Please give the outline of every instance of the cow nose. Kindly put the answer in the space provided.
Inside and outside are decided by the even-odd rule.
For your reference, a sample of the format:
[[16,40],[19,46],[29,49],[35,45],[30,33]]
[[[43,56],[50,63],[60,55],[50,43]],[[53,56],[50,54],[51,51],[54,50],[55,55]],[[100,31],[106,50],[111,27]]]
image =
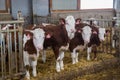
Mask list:
[[73,29],[71,29],[71,32],[74,33],[76,31]]
[[85,40],[85,43],[89,43],[89,41],[87,40]]
[[43,50],[43,47],[37,47],[38,50]]

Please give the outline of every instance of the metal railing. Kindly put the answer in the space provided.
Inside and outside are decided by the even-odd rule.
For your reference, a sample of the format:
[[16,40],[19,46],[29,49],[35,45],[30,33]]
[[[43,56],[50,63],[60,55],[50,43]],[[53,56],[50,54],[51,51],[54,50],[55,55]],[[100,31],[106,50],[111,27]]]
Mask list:
[[[101,27],[106,27],[104,28],[108,27],[112,27],[113,26],[112,22],[115,20],[105,19],[95,19],[96,22],[97,20],[97,25]],[[89,19],[83,19],[83,21],[89,21]]]
[[[57,24],[59,20],[59,17],[56,18],[48,16],[34,16],[34,23],[37,24],[46,23],[50,23]],[[112,27],[113,25],[113,23],[111,23],[115,20],[109,19],[94,19],[97,21],[97,25],[99,25],[101,27]],[[84,21],[89,21],[89,19],[81,19]]]
[[[113,35],[113,28],[116,26],[113,26],[113,21],[115,20],[112,20],[108,19],[110,20],[106,19],[94,19],[97,21],[97,25],[101,27],[106,28],[106,30],[109,30],[109,33],[106,37],[106,42],[105,40],[99,48],[99,51],[106,53],[111,53],[113,49],[112,45]],[[42,16],[34,16],[34,22],[35,24],[48,23],[57,24],[59,20],[59,16],[58,18],[54,18],[49,16],[46,17]],[[89,19],[82,19],[82,21],[89,21]]]
[[[23,48],[22,43],[22,39],[23,27],[24,21],[1,21],[0,24],[0,79],[3,80],[8,78],[12,79],[21,75],[24,74],[23,59],[23,53],[22,55],[23,51],[22,53],[23,49],[22,51]],[[8,24],[11,24],[12,26],[12,30],[11,28],[7,28],[3,30],[4,29],[2,27]]]

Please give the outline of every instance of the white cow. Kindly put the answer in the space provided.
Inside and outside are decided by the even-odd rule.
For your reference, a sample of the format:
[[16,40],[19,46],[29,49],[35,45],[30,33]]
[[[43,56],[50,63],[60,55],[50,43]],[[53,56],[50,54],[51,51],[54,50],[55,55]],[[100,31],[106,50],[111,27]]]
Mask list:
[[[42,50],[43,50],[43,44],[45,36],[44,33],[43,29],[37,28],[38,29],[30,30],[30,31],[33,35],[32,37],[31,35],[27,33],[25,34],[24,32],[23,39],[23,60],[24,58],[23,62],[24,60],[24,65],[26,68],[26,78],[29,79],[30,79],[30,76],[29,69],[27,69],[27,67],[32,66],[33,71],[32,72],[33,76],[36,77],[37,75],[36,68],[37,64],[37,60],[39,56],[39,51]],[[32,50],[32,51],[29,50],[33,49]],[[31,40],[33,41],[30,41]]]

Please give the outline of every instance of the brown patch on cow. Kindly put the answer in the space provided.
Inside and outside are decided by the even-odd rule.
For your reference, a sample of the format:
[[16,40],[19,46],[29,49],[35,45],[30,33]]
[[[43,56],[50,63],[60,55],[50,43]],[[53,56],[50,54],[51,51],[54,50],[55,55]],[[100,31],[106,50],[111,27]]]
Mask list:
[[37,54],[37,51],[34,45],[33,40],[32,38],[25,43],[24,51],[26,51],[30,54]]

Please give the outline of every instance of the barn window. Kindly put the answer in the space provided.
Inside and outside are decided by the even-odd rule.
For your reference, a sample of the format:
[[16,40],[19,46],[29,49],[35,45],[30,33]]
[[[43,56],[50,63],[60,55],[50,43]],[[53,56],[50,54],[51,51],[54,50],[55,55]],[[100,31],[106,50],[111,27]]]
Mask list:
[[5,0],[0,0],[0,10],[5,10],[6,8],[5,4]]
[[113,0],[81,0],[81,7],[80,5],[81,9],[98,9],[109,8],[113,8]]
[[0,0],[0,13],[4,13],[9,12],[10,6],[10,0]]
[[104,9],[113,8],[113,0],[50,0],[50,10],[55,11],[64,10],[68,11],[66,10],[74,10],[89,9]]
[[77,8],[77,0],[52,0],[51,4],[52,2],[52,10],[76,10]]

